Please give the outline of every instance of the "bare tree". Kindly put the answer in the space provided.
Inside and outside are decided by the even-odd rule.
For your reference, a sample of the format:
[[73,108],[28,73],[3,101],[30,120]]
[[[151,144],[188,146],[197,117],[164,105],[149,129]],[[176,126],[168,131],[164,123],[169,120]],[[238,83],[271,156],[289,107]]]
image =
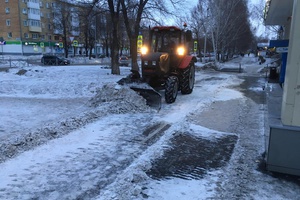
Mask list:
[[[111,37],[111,43],[110,47],[111,51],[111,58],[112,74],[120,74],[120,70],[119,68],[118,61],[120,46],[123,42],[119,38],[123,36],[120,30],[120,23],[124,20],[125,25],[127,34],[130,41],[130,52],[132,59],[132,69],[138,70],[137,57],[137,37],[140,31],[141,23],[143,19],[159,24],[159,20],[155,15],[159,13],[164,16],[172,13],[168,11],[168,6],[166,6],[166,2],[169,2],[169,5],[174,6],[183,1],[175,0],[154,0],[150,1],[146,0],[107,0],[107,8],[111,18],[107,21],[111,30],[107,30],[107,35],[106,40]],[[97,4],[105,0],[96,0]]]
[[119,31],[118,33],[119,28],[120,16],[121,4],[121,0],[107,0],[109,11],[111,18],[112,22],[111,27],[112,25],[112,35],[111,54],[111,60],[112,74],[120,74],[120,70],[118,62],[119,54],[119,48],[120,50],[119,43]]
[[130,42],[130,49],[132,61],[132,70],[139,71],[139,68],[137,62],[137,37],[139,33],[140,29],[140,24],[142,17],[143,11],[148,1],[149,0],[131,1],[127,1],[123,0],[121,1],[122,7],[122,11],[125,25]]
[[201,54],[201,50],[202,48],[200,45],[202,40],[204,57],[206,53],[207,49],[207,40],[212,37],[211,36],[211,26],[211,20],[209,20],[210,16],[209,17],[209,12],[208,1],[203,0],[199,0],[197,5],[192,9],[190,15],[189,20],[185,20],[190,22],[190,26],[192,31],[193,32],[198,43],[198,54]]
[[174,7],[181,1],[173,0],[166,1],[168,0],[150,0],[152,1],[146,0],[121,0],[122,12],[127,33],[128,37],[130,41],[130,50],[132,61],[132,70],[139,71],[139,67],[137,61],[137,38],[141,30],[141,26],[142,20],[147,21],[150,25],[152,21],[156,24],[162,24],[156,16],[158,15],[165,16],[171,15],[172,13],[167,5]]
[[70,2],[69,2],[62,0],[56,0],[54,4],[53,13],[53,22],[54,34],[59,35],[60,35],[62,40],[64,51],[65,56],[67,59],[68,55],[68,36],[70,36],[70,33],[72,29],[71,18],[72,20],[72,13],[74,12],[73,8],[70,6]]
[[96,33],[96,16],[95,5],[92,3],[82,3],[82,2],[78,4],[80,12],[79,11],[80,25],[80,29],[82,33],[81,35],[82,37],[85,51],[85,56],[91,58],[92,50],[93,49],[95,45]]
[[250,26],[248,15],[247,0],[209,0],[209,9],[211,13],[211,17],[213,25],[212,38],[215,43],[215,52],[222,55],[232,53],[238,51],[244,51],[248,49],[251,44],[253,37]]
[[[252,29],[256,36],[260,38],[267,38],[271,35],[275,35],[279,33],[281,28],[280,26],[265,26],[264,23],[265,15],[266,13],[264,12],[266,1],[264,0],[260,0],[253,4],[252,4],[249,6],[250,16],[249,16],[252,22],[254,22],[252,25]],[[279,34],[278,37],[280,37]]]
[[103,27],[101,22],[105,22],[107,21],[103,21],[103,19],[107,12],[107,8],[104,4],[104,1],[99,1],[95,0],[91,2],[89,1],[82,1],[77,3],[79,10],[80,25],[81,35],[84,46],[85,52],[85,57],[89,56],[90,60],[92,55],[92,50],[94,49],[95,56],[97,56],[96,45],[97,39],[102,37],[101,36],[103,32],[107,28],[103,28]]
[[112,43],[112,29],[110,24],[112,23],[109,14],[107,14],[101,21],[103,22],[102,26],[100,23],[100,36],[102,41],[103,47],[105,51],[106,56],[109,57],[110,55],[110,47]]

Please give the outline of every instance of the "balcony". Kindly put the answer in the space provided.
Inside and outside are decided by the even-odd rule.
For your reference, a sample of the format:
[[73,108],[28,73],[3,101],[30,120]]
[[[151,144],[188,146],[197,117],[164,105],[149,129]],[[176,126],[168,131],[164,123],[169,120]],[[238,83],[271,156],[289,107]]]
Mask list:
[[40,9],[40,4],[38,3],[28,1],[27,3],[27,7],[30,8]]
[[40,27],[34,26],[30,26],[29,24],[29,31],[32,32],[42,32],[42,28]]
[[28,13],[28,19],[38,20],[42,19],[41,18],[40,14],[36,14]]
[[266,3],[264,13],[264,21],[265,25],[284,25],[291,19],[293,7],[294,0],[266,0]]

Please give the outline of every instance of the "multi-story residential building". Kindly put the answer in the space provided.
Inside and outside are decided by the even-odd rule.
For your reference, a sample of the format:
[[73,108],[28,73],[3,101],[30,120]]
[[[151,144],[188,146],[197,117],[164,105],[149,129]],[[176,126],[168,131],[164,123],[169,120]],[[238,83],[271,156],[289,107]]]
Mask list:
[[[0,46],[1,44],[0,54],[17,54],[26,55],[46,53],[50,52],[54,53],[59,50],[62,51],[62,48],[58,48],[62,41],[61,30],[55,28],[54,18],[56,17],[59,9],[55,0],[0,0]],[[73,32],[69,35],[76,36],[80,35],[77,27],[79,26],[78,18],[73,14],[71,19]],[[70,11],[75,8],[69,7]]]

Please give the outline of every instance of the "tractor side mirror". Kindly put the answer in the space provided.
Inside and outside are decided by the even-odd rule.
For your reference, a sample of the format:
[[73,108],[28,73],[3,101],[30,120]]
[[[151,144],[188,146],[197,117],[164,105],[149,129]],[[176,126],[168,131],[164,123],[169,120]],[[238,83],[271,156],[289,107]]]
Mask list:
[[188,42],[192,41],[192,31],[188,30],[186,32],[186,41]]

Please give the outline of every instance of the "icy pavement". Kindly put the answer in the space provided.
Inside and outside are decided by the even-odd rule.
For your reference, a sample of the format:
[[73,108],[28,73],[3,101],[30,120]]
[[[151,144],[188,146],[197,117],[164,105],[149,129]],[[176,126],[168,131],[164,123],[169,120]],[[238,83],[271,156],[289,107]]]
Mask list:
[[138,114],[139,123],[134,122],[136,118],[125,117],[122,114],[118,115],[112,115],[85,126],[69,134],[64,137],[53,140],[44,145],[38,147],[4,163],[0,164],[1,171],[0,180],[0,195],[1,199],[76,199],[84,197],[94,196],[99,193],[100,188],[104,187],[115,179],[118,174],[122,172],[135,158],[141,154],[145,147],[141,142],[139,126],[149,122],[149,116],[145,114]]

